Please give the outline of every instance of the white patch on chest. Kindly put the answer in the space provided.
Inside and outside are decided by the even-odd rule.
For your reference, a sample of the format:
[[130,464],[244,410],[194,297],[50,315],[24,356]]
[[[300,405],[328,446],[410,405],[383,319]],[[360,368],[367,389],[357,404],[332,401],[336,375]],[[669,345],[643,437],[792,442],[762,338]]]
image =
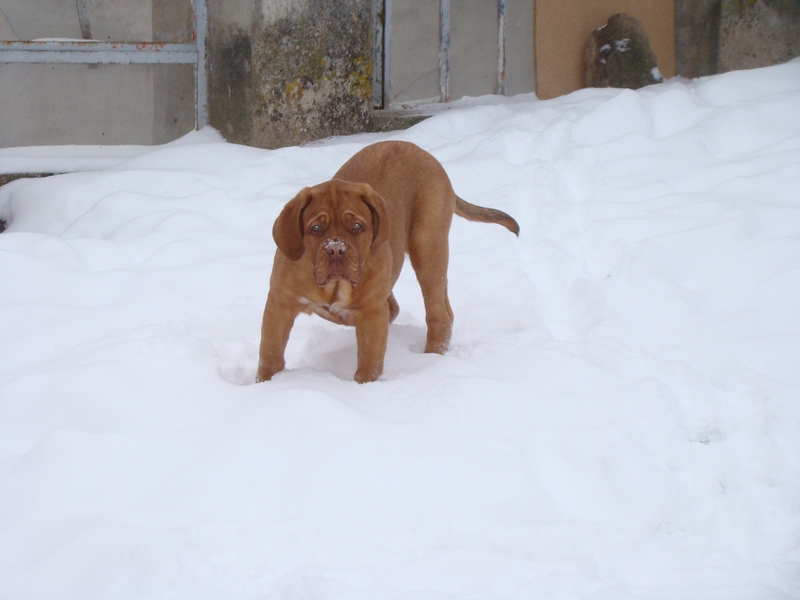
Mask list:
[[328,320],[344,324],[350,324],[353,318],[352,313],[349,309],[351,302],[352,290],[352,286],[348,281],[340,280],[336,280],[328,283],[321,291],[322,298],[318,301],[314,301],[304,297],[299,298],[300,303],[307,307],[307,312],[312,312]]

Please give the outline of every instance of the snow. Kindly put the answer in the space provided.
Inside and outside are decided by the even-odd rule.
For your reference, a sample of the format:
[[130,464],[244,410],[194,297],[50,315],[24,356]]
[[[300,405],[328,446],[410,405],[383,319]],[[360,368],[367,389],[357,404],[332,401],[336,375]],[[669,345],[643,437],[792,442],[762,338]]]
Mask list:
[[[0,242],[0,566],[0,597],[20,599],[245,598],[447,599],[799,599],[800,593],[800,60],[785,65],[688,81],[678,79],[640,90],[584,90],[548,102],[529,97],[462,103],[403,132],[337,138],[313,145],[269,151],[228,144],[209,127],[166,146],[123,150],[66,148],[3,150],[0,165],[32,173],[46,156],[49,170],[107,156],[94,170],[13,182],[0,190],[0,215],[9,225]],[[390,331],[385,373],[377,383],[355,384],[355,331],[301,315],[288,343],[286,372],[254,385],[260,323],[273,256],[272,221],[300,188],[326,180],[358,149],[381,138],[414,141],[442,161],[458,193],[471,202],[508,211],[521,223],[519,240],[501,227],[453,219],[448,289],[456,318],[451,350],[444,356],[424,354],[424,309],[413,273],[407,265],[394,291],[402,311]]]

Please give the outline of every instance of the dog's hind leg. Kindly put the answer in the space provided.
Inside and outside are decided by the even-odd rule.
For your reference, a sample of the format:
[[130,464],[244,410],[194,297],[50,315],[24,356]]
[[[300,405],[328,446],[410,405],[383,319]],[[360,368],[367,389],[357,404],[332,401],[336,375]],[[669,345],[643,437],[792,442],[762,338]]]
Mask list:
[[444,354],[448,348],[452,333],[453,321],[453,312],[450,305],[447,290],[448,241],[446,236],[438,236],[433,244],[426,243],[420,248],[411,243],[409,247],[409,258],[420,285],[424,301],[426,313],[427,335],[425,353]]

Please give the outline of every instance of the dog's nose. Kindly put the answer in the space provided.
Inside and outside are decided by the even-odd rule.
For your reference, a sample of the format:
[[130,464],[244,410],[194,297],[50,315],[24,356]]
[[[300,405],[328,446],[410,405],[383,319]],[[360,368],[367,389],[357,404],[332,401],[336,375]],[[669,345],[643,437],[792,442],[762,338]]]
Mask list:
[[337,260],[341,259],[345,255],[347,251],[347,247],[345,243],[341,241],[336,239],[332,239],[327,242],[325,246],[325,251],[332,259]]

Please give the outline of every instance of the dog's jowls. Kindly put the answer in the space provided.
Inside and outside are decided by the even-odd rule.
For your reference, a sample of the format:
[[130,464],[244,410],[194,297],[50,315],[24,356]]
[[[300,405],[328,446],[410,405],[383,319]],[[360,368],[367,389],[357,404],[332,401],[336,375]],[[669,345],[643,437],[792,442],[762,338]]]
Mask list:
[[339,324],[355,326],[358,358],[355,380],[361,383],[375,380],[382,374],[389,326],[400,311],[392,293],[407,253],[419,281],[426,309],[427,337],[425,352],[443,354],[448,348],[454,319],[447,294],[448,236],[453,213],[469,220],[501,224],[517,235],[520,228],[514,219],[503,212],[470,204],[456,195],[442,166],[429,154],[413,144],[402,142],[381,142],[364,148],[343,165],[330,181],[300,191],[284,208],[272,227],[277,247],[263,319],[257,381],[266,381],[285,367],[284,352],[295,319],[300,312],[313,313]]

